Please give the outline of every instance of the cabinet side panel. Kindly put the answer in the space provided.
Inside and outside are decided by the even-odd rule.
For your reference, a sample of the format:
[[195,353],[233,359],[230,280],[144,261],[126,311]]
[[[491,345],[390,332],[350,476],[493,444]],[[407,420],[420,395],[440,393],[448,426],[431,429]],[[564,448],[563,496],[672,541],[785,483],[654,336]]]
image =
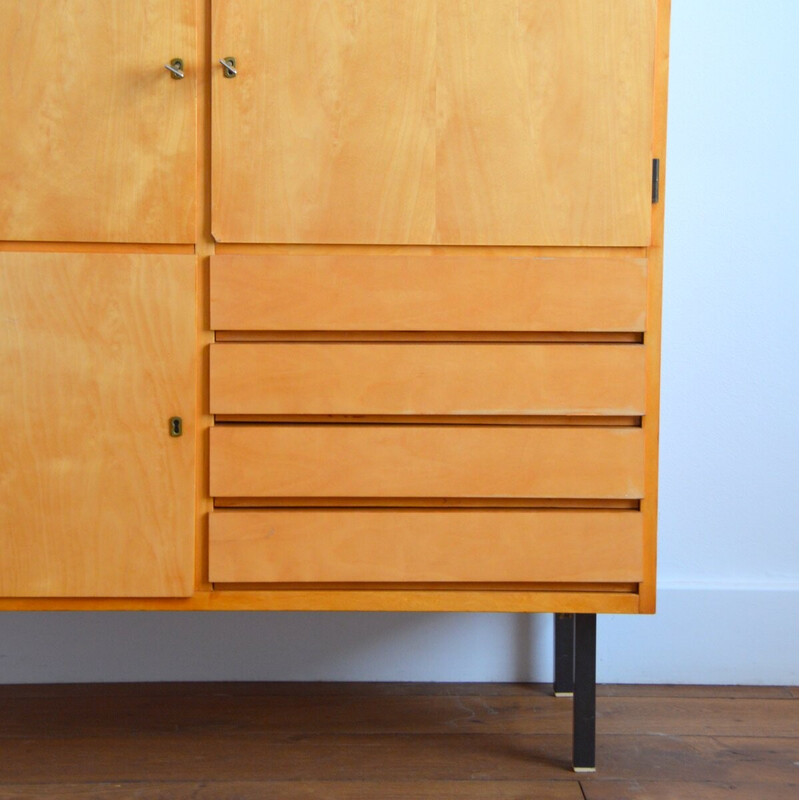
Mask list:
[[670,12],[670,0],[658,0],[658,38],[654,90],[655,95],[653,152],[661,161],[660,201],[652,207],[653,238],[648,253],[651,268],[648,273],[647,288],[647,327],[644,341],[646,353],[646,413],[643,419],[643,430],[645,442],[645,495],[641,505],[644,522],[644,578],[640,586],[640,613],[654,613],[656,609],[656,586],[659,428],[660,418],[660,381],[662,302],[662,285],[666,173],[665,165],[668,85]]
[[[0,361],[5,366],[0,397],[0,595],[52,597],[185,596],[192,593],[194,540],[195,376],[195,257],[188,256],[0,253]],[[182,417],[183,436],[170,437],[169,419]]]

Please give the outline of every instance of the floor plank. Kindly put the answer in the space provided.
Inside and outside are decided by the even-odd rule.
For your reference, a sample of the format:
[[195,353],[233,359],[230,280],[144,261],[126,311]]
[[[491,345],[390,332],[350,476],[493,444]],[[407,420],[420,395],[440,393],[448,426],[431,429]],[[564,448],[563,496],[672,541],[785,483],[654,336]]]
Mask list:
[[778,699],[796,697],[796,687],[778,686],[743,686],[697,685],[639,684],[602,684],[597,687],[597,696],[636,697],[668,697],[672,699],[683,698]]
[[748,783],[730,784],[707,782],[683,782],[597,781],[584,783],[584,792],[585,800],[798,800],[797,785],[789,783],[783,785],[779,784]]
[[798,737],[798,717],[796,704],[788,700],[724,698],[671,698],[665,697],[652,697],[598,698],[598,728],[610,734],[627,733],[656,734],[660,735],[780,737]]
[[[493,683],[369,682],[354,684],[350,682],[194,682],[51,684],[13,684],[0,686],[0,700],[17,697],[121,697],[145,695],[156,697],[207,696],[222,692],[227,696],[328,696],[335,695],[384,696],[389,695],[412,696],[539,696],[552,697],[552,683]],[[649,697],[692,698],[777,699],[798,697],[797,687],[785,686],[728,686],[706,685],[620,684],[598,684],[597,697]]]
[[583,800],[583,794],[577,781],[520,782],[470,781],[449,780],[445,781],[398,782],[354,781],[312,781],[299,783],[290,781],[205,783],[154,783],[50,784],[0,786],[0,800],[38,800],[49,797],[65,800],[264,800],[271,797],[277,800],[394,800],[537,800]]
[[[374,734],[431,733],[530,734],[543,732],[570,734],[572,727],[571,700],[540,695],[520,696],[440,696],[366,695],[356,703],[351,693],[326,696],[302,695],[248,696],[217,690],[214,694],[171,697],[147,694],[111,697],[101,696],[84,703],[76,715],[76,697],[15,697],[2,700],[3,718],[0,722],[0,738],[31,737],[69,738],[105,735],[126,736],[132,731],[156,733],[179,730],[196,733],[205,731],[228,735],[279,734]],[[784,699],[678,698],[663,697],[599,697],[597,702],[598,730],[601,734],[715,735],[719,736],[784,737],[799,735],[796,703]]]
[[[125,737],[50,739],[5,739],[0,767],[0,783],[57,782],[75,783],[152,780],[208,781],[263,780],[368,780],[401,781],[412,775],[419,780],[560,780],[568,773],[572,739],[566,735],[459,735],[413,734],[385,735],[187,736],[184,732]],[[606,779],[650,780],[671,779],[698,781],[787,783],[796,780],[796,741],[788,738],[716,740],[711,737],[603,736],[598,738],[598,767]]]

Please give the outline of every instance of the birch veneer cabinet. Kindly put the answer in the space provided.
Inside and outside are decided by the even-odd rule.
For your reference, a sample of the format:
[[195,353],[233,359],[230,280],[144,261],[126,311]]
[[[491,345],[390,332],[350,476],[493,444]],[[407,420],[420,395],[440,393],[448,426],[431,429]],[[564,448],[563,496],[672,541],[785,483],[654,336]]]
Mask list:
[[0,47],[7,60],[0,125],[0,307],[3,378],[0,384],[0,609],[234,609],[519,611],[556,613],[557,688],[576,686],[575,766],[593,766],[595,614],[654,612],[662,208],[669,0],[114,0],[0,0]]

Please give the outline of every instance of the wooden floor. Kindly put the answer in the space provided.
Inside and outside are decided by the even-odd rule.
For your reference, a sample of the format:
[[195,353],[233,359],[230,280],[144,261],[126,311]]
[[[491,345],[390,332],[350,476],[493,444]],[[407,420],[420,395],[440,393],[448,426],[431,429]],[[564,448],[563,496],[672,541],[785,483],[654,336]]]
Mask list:
[[598,686],[598,773],[578,776],[571,772],[571,699],[551,697],[549,686],[520,684],[225,684],[145,684],[0,687],[0,798],[218,800],[524,800],[795,800],[798,796],[798,692],[792,687]]

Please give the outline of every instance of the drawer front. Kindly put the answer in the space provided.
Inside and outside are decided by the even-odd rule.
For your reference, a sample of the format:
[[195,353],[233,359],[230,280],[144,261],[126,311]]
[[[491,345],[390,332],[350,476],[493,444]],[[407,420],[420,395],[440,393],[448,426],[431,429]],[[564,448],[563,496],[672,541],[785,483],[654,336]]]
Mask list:
[[210,514],[210,579],[215,582],[532,582],[636,582],[642,578],[642,515],[635,511],[516,510],[500,511],[446,510],[269,510],[259,511],[225,511]]
[[211,413],[227,415],[643,415],[645,382],[644,346],[640,345],[494,344],[359,344],[349,343],[327,344],[212,344],[210,358]]
[[533,332],[642,332],[645,325],[646,289],[646,259],[633,258],[542,258],[478,255],[450,256],[410,255],[220,255],[211,258],[211,327],[219,331],[312,331]]
[[218,425],[210,431],[210,490],[214,497],[391,498],[581,498],[636,499],[643,497],[644,476],[642,428],[523,427],[406,425],[398,426],[368,425]]

